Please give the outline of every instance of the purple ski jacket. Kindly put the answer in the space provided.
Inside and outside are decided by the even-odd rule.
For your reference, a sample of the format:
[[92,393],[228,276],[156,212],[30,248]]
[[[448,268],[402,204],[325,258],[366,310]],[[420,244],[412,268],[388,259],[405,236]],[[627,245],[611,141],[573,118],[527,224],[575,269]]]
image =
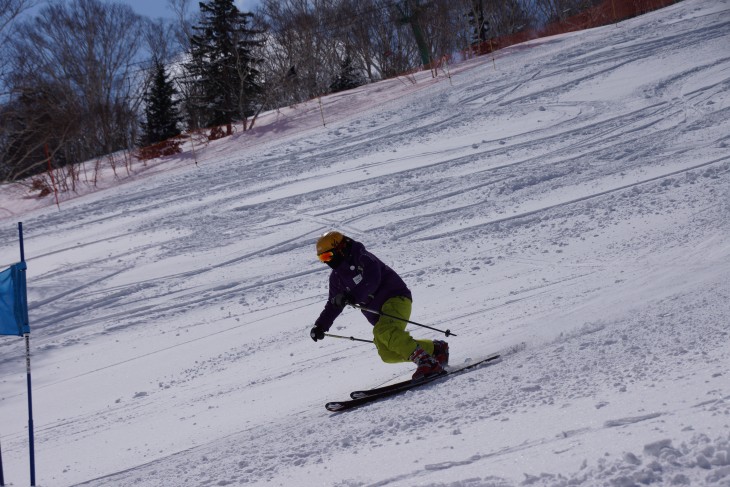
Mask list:
[[[405,297],[412,300],[411,292],[399,275],[375,256],[366,250],[362,243],[352,240],[349,255],[330,273],[329,284],[329,298],[323,310],[315,324],[327,331],[343,310],[331,303],[333,297],[341,293],[350,296],[352,301],[367,308],[380,311],[384,303],[389,299],[398,296]],[[365,316],[371,324],[375,325],[380,318],[378,314],[362,311]]]

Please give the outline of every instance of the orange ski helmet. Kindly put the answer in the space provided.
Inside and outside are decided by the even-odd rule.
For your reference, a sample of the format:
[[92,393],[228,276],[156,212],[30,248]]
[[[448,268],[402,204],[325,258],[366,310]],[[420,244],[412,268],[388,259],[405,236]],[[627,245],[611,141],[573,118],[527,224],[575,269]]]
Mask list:
[[318,238],[316,245],[316,249],[318,257],[322,262],[330,262],[335,256],[335,252],[339,252],[341,255],[346,243],[347,238],[342,233],[335,231],[329,231]]

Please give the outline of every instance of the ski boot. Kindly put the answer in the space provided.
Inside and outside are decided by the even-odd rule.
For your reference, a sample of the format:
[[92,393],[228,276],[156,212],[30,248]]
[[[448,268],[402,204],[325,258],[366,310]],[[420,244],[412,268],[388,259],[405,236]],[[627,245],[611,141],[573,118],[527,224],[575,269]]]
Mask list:
[[422,349],[419,344],[410,357],[410,360],[414,362],[418,367],[412,377],[412,380],[418,380],[442,373],[444,370],[440,363]]
[[433,358],[443,367],[447,366],[449,362],[449,346],[447,342],[438,340],[433,340],[434,348]]

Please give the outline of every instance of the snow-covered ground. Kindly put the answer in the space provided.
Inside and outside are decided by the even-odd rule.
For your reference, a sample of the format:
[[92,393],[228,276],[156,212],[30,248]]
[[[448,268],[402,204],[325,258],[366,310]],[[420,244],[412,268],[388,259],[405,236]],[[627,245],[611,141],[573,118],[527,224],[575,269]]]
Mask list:
[[[45,486],[217,486],[234,485],[379,486],[658,485],[730,486],[730,1],[689,0],[617,25],[535,41],[450,67],[451,78],[422,73],[338,94],[316,101],[263,116],[255,129],[143,167],[121,181],[110,178],[55,207],[53,199],[24,198],[19,187],[0,187],[0,265],[18,260],[16,221],[24,221],[28,267],[38,485]],[[414,294],[413,320],[451,329],[452,364],[501,351],[503,361],[348,413],[328,414],[325,402],[347,398],[350,391],[409,376],[413,364],[381,364],[371,344],[332,339],[312,343],[307,332],[324,304],[328,269],[315,259],[315,237],[333,227],[361,241],[404,276]],[[28,463],[24,347],[20,338],[2,337],[0,344],[0,442],[7,484],[28,485]],[[368,339],[371,326],[353,309],[339,318],[331,332]],[[436,338],[439,334],[414,327],[415,336]]]

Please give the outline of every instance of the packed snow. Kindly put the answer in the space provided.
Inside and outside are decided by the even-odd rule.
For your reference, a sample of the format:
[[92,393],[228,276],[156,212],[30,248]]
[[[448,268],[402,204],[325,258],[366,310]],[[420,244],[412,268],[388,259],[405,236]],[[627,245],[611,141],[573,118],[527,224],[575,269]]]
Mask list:
[[[191,148],[176,157],[140,164],[59,198],[35,198],[19,186],[0,187],[0,265],[18,261],[17,221],[24,222],[30,308],[37,477],[39,486],[180,486],[274,485],[503,487],[508,486],[730,486],[730,0],[689,0],[615,25],[533,41],[452,65],[433,79],[429,71],[378,83],[263,115],[254,130]],[[413,320],[455,332],[449,339],[453,366],[500,351],[502,361],[345,413],[327,413],[325,402],[346,399],[351,391],[410,377],[414,364],[383,364],[370,344],[330,338],[314,344],[307,334],[326,300],[328,268],[315,259],[316,236],[334,228],[360,241],[400,273],[414,293]],[[1,337],[0,348],[0,442],[7,486],[27,485],[29,472],[24,344],[21,338]],[[330,331],[369,340],[372,328],[357,310],[347,310]],[[412,326],[415,337],[438,338],[438,333]]]

